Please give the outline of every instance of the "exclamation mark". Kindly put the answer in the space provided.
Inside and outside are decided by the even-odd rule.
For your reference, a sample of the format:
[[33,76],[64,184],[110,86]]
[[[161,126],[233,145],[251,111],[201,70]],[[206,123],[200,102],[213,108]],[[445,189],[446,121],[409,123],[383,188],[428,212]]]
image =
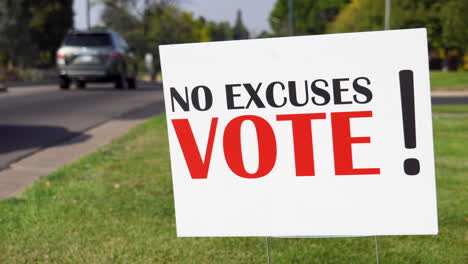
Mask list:
[[[405,148],[412,149],[416,148],[416,138],[415,115],[414,88],[413,70],[403,70],[399,72],[401,96],[402,109],[403,121]],[[418,160],[414,158],[409,158],[404,161],[404,170],[406,174],[411,176],[416,175],[420,172],[420,164]]]

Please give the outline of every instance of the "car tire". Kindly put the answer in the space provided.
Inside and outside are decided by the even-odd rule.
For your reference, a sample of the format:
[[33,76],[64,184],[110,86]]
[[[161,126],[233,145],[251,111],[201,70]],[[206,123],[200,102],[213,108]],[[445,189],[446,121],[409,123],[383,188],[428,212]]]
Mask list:
[[127,80],[128,88],[131,89],[137,89],[137,84],[135,78],[128,78]]
[[77,88],[81,90],[86,89],[86,82],[84,81],[78,81],[77,84]]
[[60,77],[59,78],[59,88],[62,90],[68,90],[70,88],[70,84],[71,82],[69,78],[62,76]]
[[125,86],[126,82],[124,76],[120,74],[121,75],[116,76],[114,82],[114,88],[119,90],[127,88]]

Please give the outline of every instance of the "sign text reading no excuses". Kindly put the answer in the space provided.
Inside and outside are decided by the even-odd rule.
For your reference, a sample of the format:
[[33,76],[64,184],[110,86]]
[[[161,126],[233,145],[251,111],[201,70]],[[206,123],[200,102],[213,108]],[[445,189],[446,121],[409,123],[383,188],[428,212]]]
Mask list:
[[[281,142],[277,140],[274,129],[270,122],[288,121],[291,125],[293,139],[296,176],[315,176],[313,137],[313,123],[330,119],[332,131],[335,175],[357,175],[380,174],[380,168],[353,168],[352,144],[371,143],[370,137],[351,137],[350,120],[354,118],[372,118],[372,111],[352,111],[350,112],[333,112],[329,114],[322,112],[294,114],[276,114],[276,120],[268,120],[258,115],[240,115],[228,121],[223,134],[223,147],[225,159],[231,171],[242,178],[258,178],[266,176],[274,167],[277,160],[277,144]],[[289,105],[296,107],[304,107],[308,105],[322,106],[332,104],[336,105],[365,104],[371,102],[373,94],[370,88],[372,82],[366,77],[358,77],[354,79],[338,78],[329,80],[321,79],[299,83],[295,81],[284,82],[228,84],[224,85],[226,109],[231,110],[265,108],[269,107],[277,109]],[[212,117],[206,148],[203,158],[188,118],[171,120],[192,179],[207,179],[215,137],[218,129],[218,117]],[[174,87],[170,87],[171,107],[172,112],[208,111],[213,105],[213,97],[210,87],[199,85],[193,88],[185,87],[182,93]],[[242,126],[243,122],[251,122],[256,130],[259,156],[257,171],[248,173],[244,164],[241,145]]]

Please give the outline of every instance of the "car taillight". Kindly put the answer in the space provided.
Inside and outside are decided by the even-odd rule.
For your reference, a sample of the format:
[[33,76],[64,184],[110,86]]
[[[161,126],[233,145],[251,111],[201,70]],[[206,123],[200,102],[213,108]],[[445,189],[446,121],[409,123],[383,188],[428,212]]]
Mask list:
[[56,55],[56,59],[65,59],[65,56],[63,54],[57,53]]
[[117,52],[112,52],[110,55],[110,56],[112,59],[116,59],[120,57],[120,54]]

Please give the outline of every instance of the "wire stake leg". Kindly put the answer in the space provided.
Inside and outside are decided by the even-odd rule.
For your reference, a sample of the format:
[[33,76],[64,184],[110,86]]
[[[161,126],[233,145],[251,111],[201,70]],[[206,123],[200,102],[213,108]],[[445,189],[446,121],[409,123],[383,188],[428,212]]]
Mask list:
[[375,244],[376,256],[376,262],[377,264],[381,263],[379,261],[379,256],[378,245],[378,241],[377,236],[374,236],[375,240]]
[[270,259],[269,248],[269,244],[268,237],[265,237],[266,245],[267,262],[267,264],[270,264]]

